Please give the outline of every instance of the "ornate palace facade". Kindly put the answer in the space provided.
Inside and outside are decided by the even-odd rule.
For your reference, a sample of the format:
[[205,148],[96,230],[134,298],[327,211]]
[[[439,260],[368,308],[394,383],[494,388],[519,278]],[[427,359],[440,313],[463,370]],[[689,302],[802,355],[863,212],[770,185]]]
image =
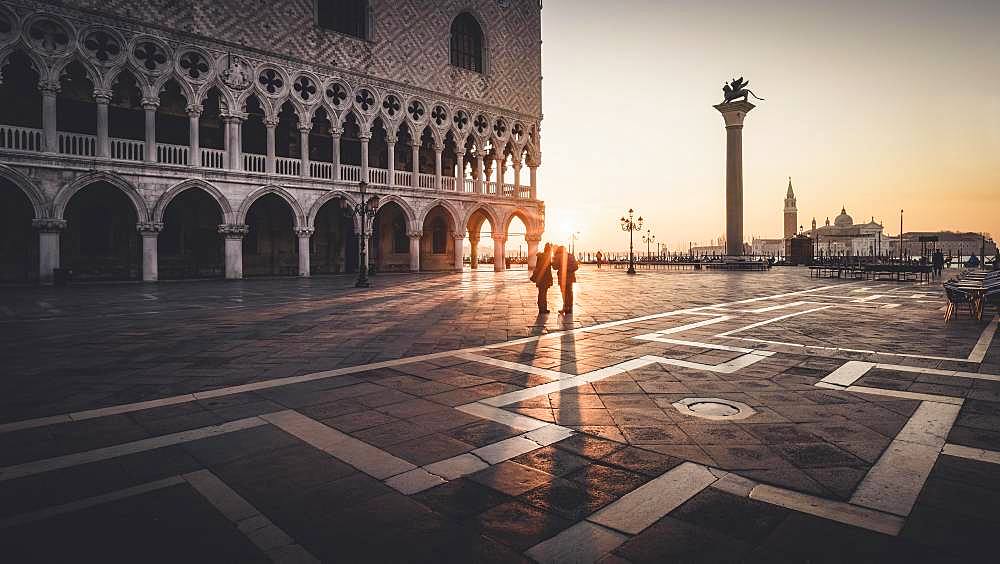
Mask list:
[[403,0],[175,1],[115,2],[84,0],[73,2],[4,2],[0,11],[0,279],[49,281],[54,268],[71,268],[78,277],[141,279],[256,275],[300,275],[356,269],[360,222],[346,211],[358,202],[359,183],[366,180],[379,205],[370,229],[373,266],[380,270],[460,270],[465,240],[470,238],[473,266],[480,235],[488,222],[496,256],[502,256],[509,226],[515,216],[525,225],[529,257],[533,257],[544,226],[544,205],[537,197],[536,171],[541,159],[540,3],[536,0]]

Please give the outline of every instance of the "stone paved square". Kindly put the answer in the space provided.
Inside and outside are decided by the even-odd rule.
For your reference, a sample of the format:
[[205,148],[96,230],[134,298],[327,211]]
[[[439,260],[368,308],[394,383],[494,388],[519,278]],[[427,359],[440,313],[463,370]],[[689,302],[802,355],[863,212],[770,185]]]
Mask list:
[[[15,289],[0,296],[4,377],[0,384],[0,540],[15,554],[46,544],[42,561],[103,554],[97,531],[124,530],[166,560],[273,560],[288,557],[337,561],[422,562],[523,561],[893,561],[968,558],[991,546],[990,531],[1000,516],[1000,356],[996,314],[944,323],[941,285],[930,283],[817,280],[795,267],[759,273],[660,272],[625,278],[620,272],[584,268],[574,316],[536,315],[532,287],[523,271],[378,276],[374,289],[355,290],[347,277],[276,280]],[[81,540],[53,545],[46,540],[54,533]]]

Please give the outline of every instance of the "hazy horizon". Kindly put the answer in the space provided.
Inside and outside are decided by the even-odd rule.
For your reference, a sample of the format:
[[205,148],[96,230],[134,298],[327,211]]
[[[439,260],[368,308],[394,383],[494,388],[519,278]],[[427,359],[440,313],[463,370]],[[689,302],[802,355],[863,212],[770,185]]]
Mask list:
[[1000,20],[1000,2],[980,0],[943,3],[923,1],[759,2],[628,1],[614,4],[585,0],[546,2],[543,11],[543,162],[539,172],[539,195],[546,203],[546,239],[568,242],[569,232],[580,231],[579,249],[626,249],[628,240],[617,219],[632,206],[660,241],[673,250],[712,240],[724,235],[725,137],[721,116],[711,106],[720,102],[723,81],[745,75],[755,93],[765,98],[748,117],[744,131],[744,238],[776,238],[782,235],[782,208],[789,175],[798,200],[798,223],[808,228],[814,216],[820,225],[846,207],[856,222],[882,221],[888,234],[899,234],[899,209],[905,209],[903,231],[959,230],[1000,234],[1000,38],[993,25]]

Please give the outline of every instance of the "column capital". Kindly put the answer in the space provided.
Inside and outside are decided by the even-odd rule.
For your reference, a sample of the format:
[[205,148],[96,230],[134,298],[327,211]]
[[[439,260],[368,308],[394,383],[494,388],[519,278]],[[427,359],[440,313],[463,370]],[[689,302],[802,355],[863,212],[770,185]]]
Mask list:
[[243,121],[247,118],[247,113],[242,113],[234,112],[228,114],[220,115],[221,120],[226,123],[239,123]]
[[297,129],[302,133],[308,133],[312,130],[313,126],[312,122],[299,122],[297,125]]
[[140,222],[136,224],[136,231],[145,236],[154,236],[159,234],[165,225],[161,222]]
[[59,81],[40,80],[38,84],[38,88],[43,95],[49,94],[50,95],[54,95],[58,93],[61,89],[61,85]]
[[218,233],[229,239],[241,239],[248,233],[249,229],[248,225],[244,224],[220,224],[218,227]]
[[436,141],[435,139],[434,145],[433,147],[436,153],[441,153],[444,151],[445,147],[444,143]]
[[340,137],[342,136],[344,132],[344,128],[340,127],[331,127],[330,129],[330,133],[332,137]]
[[200,117],[204,109],[201,104],[188,104],[185,109],[189,117]]
[[307,238],[312,236],[315,230],[314,228],[310,227],[302,227],[298,228],[295,228],[294,231],[297,236],[301,238]]
[[111,100],[113,95],[113,91],[109,89],[103,89],[97,88],[93,90],[93,95],[95,99],[95,103],[100,104],[109,104]]
[[423,234],[423,230],[412,230],[407,232],[407,237],[411,239],[418,239],[422,238]]
[[541,234],[533,234],[529,233],[524,236],[526,237],[525,238],[526,242],[539,242],[543,239]]
[[719,104],[713,107],[722,114],[726,128],[742,128],[744,120],[749,111],[756,107],[754,104],[744,101],[738,101]]
[[452,237],[457,241],[462,241],[466,238],[466,234],[464,230],[460,232],[454,232],[452,233]]
[[507,235],[503,233],[493,233],[492,235],[491,233],[491,238],[496,242],[505,243],[507,239]]
[[463,148],[462,150],[457,150],[455,151],[456,157],[464,158],[466,152]]
[[361,133],[358,138],[359,142],[366,143],[370,142],[371,136],[371,135],[367,133]]
[[391,132],[386,135],[386,140],[388,144],[394,144],[398,142],[398,136],[395,132]]
[[32,219],[32,227],[42,232],[51,233],[58,233],[64,230],[67,225],[67,221],[63,219],[48,218]]
[[141,101],[141,105],[144,110],[155,110],[159,107],[160,103],[159,98],[150,98],[144,97]]
[[264,118],[263,123],[266,128],[276,128],[278,124],[278,119],[274,118],[266,117],[268,118]]

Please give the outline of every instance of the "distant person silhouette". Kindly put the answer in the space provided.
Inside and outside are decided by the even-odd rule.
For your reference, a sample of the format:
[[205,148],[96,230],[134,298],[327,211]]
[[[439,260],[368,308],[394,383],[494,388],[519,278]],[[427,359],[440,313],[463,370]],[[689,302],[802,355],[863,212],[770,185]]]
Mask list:
[[563,307],[558,313],[572,313],[574,297],[573,292],[573,285],[576,279],[575,273],[578,269],[578,265],[574,256],[566,251],[565,246],[560,246],[556,249],[552,266],[557,270],[560,288],[562,292]]
[[942,272],[944,264],[944,256],[942,251],[939,249],[933,253],[932,258],[932,265],[935,278],[939,278],[942,276]]
[[603,257],[604,259],[602,252],[598,251],[596,254],[596,261],[598,269],[601,269],[602,265]]
[[966,268],[977,268],[980,264],[980,259],[976,254],[972,254],[966,263]]

